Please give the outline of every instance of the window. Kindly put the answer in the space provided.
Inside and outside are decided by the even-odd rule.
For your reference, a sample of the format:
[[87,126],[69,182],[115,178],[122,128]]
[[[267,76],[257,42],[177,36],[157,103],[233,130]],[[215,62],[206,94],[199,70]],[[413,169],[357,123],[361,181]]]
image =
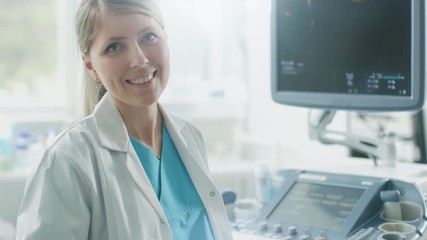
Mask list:
[[72,18],[70,8],[76,5],[76,2],[63,0],[39,0],[35,1],[17,0],[2,0],[0,4],[0,31],[2,35],[0,43],[0,108],[5,112],[19,113],[44,109],[50,111],[54,109],[64,113],[70,110],[66,103],[75,95],[75,83],[70,84],[68,80],[76,78],[75,64],[75,49],[68,47],[64,47],[70,40],[69,36],[72,36],[66,28],[73,27],[68,20]]

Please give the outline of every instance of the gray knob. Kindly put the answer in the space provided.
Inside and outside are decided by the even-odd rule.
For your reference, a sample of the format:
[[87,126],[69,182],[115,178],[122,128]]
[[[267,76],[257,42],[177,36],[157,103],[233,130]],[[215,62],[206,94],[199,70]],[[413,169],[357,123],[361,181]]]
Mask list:
[[311,235],[309,234],[302,234],[304,235],[300,236],[299,240],[310,240],[311,239]]
[[288,234],[293,235],[297,234],[297,230],[296,226],[289,226],[288,229]]
[[268,229],[268,225],[266,221],[263,221],[259,223],[260,229],[260,230],[264,231]]
[[310,231],[311,230],[306,229],[308,230],[305,230],[303,235],[301,235],[299,239],[302,240],[310,240],[312,235]]
[[282,231],[282,225],[280,224],[275,224],[273,227],[274,234],[275,233],[281,233]]
[[316,236],[314,240],[327,240],[327,237],[323,236],[317,236],[317,238]]
[[327,240],[328,239],[326,234],[323,230],[321,233],[320,231],[320,233],[317,237],[316,236],[314,240]]

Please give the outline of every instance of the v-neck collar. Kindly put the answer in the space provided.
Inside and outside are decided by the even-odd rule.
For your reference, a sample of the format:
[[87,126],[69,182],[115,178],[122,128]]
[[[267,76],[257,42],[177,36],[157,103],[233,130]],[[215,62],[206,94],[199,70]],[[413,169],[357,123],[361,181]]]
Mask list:
[[135,138],[131,136],[129,136],[132,144],[135,146],[134,144],[138,144],[140,147],[144,149],[144,153],[146,157],[146,154],[150,154],[151,155],[159,161],[161,161],[161,157],[163,156],[164,147],[165,131],[167,131],[166,128],[164,121],[162,119],[162,123],[161,131],[162,139],[160,155],[155,154],[150,148],[143,143],[139,141]]
[[[136,139],[130,136],[130,140],[146,173],[159,200],[160,200],[161,196],[162,186],[161,182],[162,180],[162,165],[164,160],[159,159],[156,155],[152,150],[142,143]],[[170,147],[166,145],[168,141],[169,136],[164,122],[162,122],[162,143],[160,156],[164,156],[165,147]]]

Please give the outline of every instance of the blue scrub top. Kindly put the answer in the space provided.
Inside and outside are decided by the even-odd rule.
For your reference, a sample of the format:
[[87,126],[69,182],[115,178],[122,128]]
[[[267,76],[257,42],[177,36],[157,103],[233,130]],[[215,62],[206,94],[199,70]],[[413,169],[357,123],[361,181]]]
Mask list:
[[164,123],[162,129],[162,136],[163,140],[162,145],[161,159],[160,161],[151,150],[135,139],[130,137],[133,146],[138,156],[147,175],[165,213],[172,230],[174,239],[177,240],[181,239],[198,240],[203,239],[209,240],[214,239],[211,227],[206,210],[199,196],[174,144]]

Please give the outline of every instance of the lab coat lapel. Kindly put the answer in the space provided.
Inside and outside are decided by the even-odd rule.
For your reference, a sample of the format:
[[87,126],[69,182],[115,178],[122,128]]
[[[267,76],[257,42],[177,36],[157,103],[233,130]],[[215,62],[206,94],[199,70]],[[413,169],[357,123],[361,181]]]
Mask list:
[[100,144],[104,147],[111,150],[123,152],[127,152],[129,148],[129,143],[127,130],[123,122],[122,118],[109,93],[106,93],[98,104],[94,111],[94,116],[97,126],[98,135],[99,135]]
[[[162,219],[167,219],[158,200],[156,195],[135,151],[130,142],[128,133],[122,118],[109,93],[106,93],[105,95],[98,104],[94,112],[94,116],[96,121],[101,145],[110,151],[117,151],[125,153],[117,156],[123,156],[123,158],[114,159],[114,161],[125,161],[128,170],[139,188]],[[101,159],[100,163],[104,164],[103,169],[110,169],[111,166],[104,166],[108,164]],[[105,173],[106,177],[111,177],[106,171]]]
[[222,201],[213,201],[213,197],[219,192],[209,177],[208,169],[205,157],[200,148],[200,143],[197,142],[194,130],[182,121],[175,121],[167,115],[167,113],[160,108],[170,135],[174,143],[192,181],[206,209],[212,225],[212,229],[216,239],[230,239],[228,238],[223,238],[221,230],[228,227],[226,222],[226,217],[225,216],[218,217],[222,210],[225,214],[225,209],[223,208]]
[[185,125],[185,122],[181,121],[175,121],[160,107],[161,111],[170,135],[176,147],[191,179],[204,203],[205,203],[206,192],[202,192],[202,190],[210,191],[208,190],[214,187],[208,176],[208,170],[204,159],[202,154],[199,149],[192,132],[189,127]]
[[[160,109],[167,128],[171,137],[186,168],[193,181],[195,176],[192,176],[192,173],[201,171],[204,172],[200,164],[200,160],[198,162],[194,155],[198,153],[196,151],[197,149],[195,143],[189,142],[187,138],[189,137],[189,133],[187,127],[185,126],[185,122],[181,121],[174,121],[160,105],[159,107]],[[194,140],[191,135],[190,139]]]

